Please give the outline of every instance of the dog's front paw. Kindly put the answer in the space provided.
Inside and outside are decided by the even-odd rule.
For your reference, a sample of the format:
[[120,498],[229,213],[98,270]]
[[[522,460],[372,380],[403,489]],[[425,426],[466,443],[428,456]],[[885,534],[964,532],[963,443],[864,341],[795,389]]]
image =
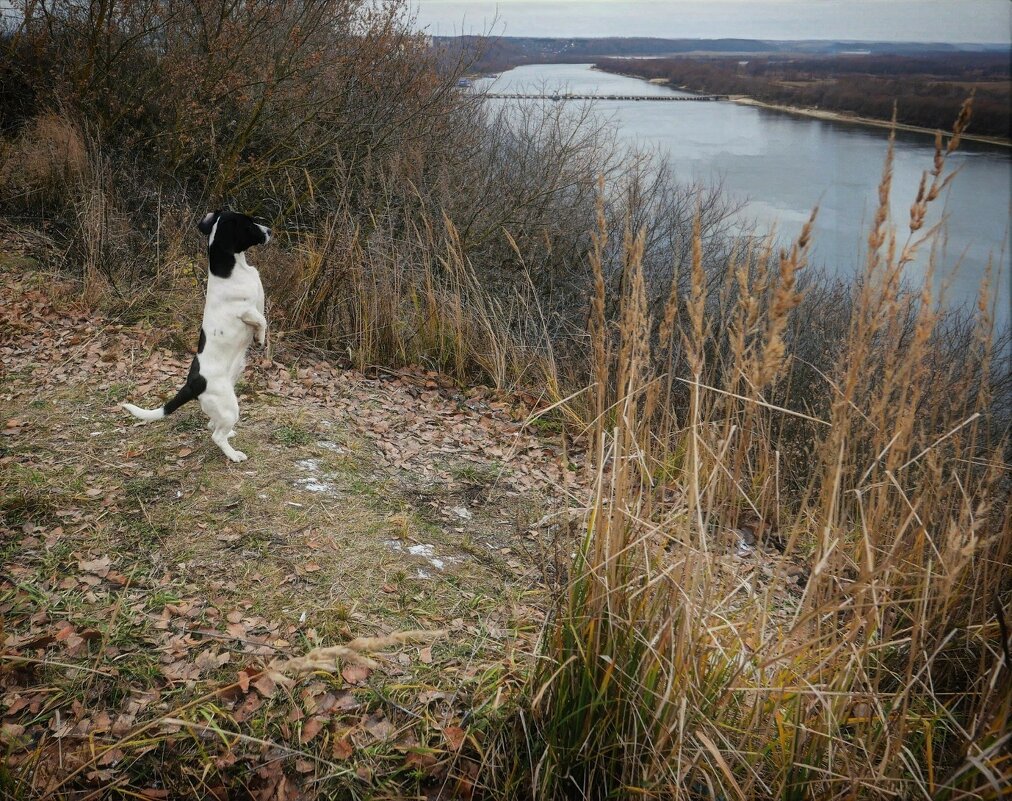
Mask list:
[[246,454],[240,451],[235,451],[227,457],[232,461],[236,463],[240,463],[246,461],[248,458]]
[[260,345],[264,346],[266,342],[266,328],[259,330],[257,336],[257,340]]

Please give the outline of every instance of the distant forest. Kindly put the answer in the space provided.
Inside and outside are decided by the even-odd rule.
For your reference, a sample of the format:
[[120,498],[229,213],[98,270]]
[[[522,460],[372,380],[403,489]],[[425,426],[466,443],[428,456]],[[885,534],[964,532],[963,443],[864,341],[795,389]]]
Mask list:
[[[626,58],[675,56],[685,54],[788,54],[810,56],[838,54],[860,49],[871,54],[918,55],[928,51],[937,54],[969,51],[969,47],[937,43],[856,42],[824,40],[782,41],[742,39],[678,39],[647,37],[616,37],[582,38],[456,36],[452,37],[434,37],[434,44],[452,57],[463,51],[473,56],[472,70],[483,73],[498,72],[521,65],[539,63],[588,63],[607,57]],[[978,51],[994,52],[996,48],[982,45]]]
[[680,40],[643,37],[579,38],[496,37],[462,36],[458,37],[434,37],[435,44],[446,51],[452,61],[461,50],[471,54],[474,60],[472,67],[476,72],[486,73],[499,72],[521,65],[540,63],[589,63],[603,57],[653,57],[700,51],[719,53],[753,53],[776,52],[776,44],[754,40],[732,39],[710,40]]
[[950,129],[964,99],[973,91],[975,95],[970,133],[1008,138],[1010,127],[1010,60],[1009,53],[936,52],[913,55],[887,54],[840,54],[808,57],[763,54],[729,57],[687,57],[636,59],[602,58],[595,63],[600,69],[652,79],[663,78],[675,87],[706,93],[746,95],[760,101],[843,112],[880,119],[890,119],[895,102],[899,122],[930,128]]
[[842,112],[889,120],[896,102],[899,122],[930,128],[949,129],[964,99],[972,92],[976,93],[970,133],[1008,138],[1010,126],[1010,56],[1006,49],[925,43],[821,41],[772,41],[737,39],[573,38],[502,37],[436,37],[434,42],[450,62],[469,61],[473,73],[494,73],[530,63],[594,63],[601,69],[653,79],[662,78],[675,87],[706,93],[747,95],[760,101]]

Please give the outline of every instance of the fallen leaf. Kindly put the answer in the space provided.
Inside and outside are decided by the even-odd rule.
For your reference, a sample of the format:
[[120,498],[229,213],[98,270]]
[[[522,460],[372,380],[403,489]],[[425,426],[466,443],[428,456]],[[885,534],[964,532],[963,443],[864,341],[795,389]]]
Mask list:
[[300,742],[303,746],[314,739],[324,727],[326,719],[318,717],[312,717],[302,726],[302,730],[300,736]]
[[351,684],[363,684],[367,679],[371,672],[369,668],[363,665],[355,664],[348,664],[342,669],[341,674],[345,681]]
[[57,642],[62,642],[67,640],[77,632],[75,626],[68,621],[63,621],[59,626],[59,628],[54,638]]
[[194,666],[203,673],[204,672],[211,671],[227,663],[230,659],[230,655],[227,651],[219,654],[213,649],[209,649],[201,652],[194,660]]
[[431,664],[433,660],[431,646],[428,646],[420,649],[419,656],[420,661],[425,664]]
[[413,752],[408,754],[405,760],[404,766],[412,769],[426,771],[438,764],[438,760],[433,754]]
[[242,703],[233,711],[232,715],[237,723],[241,723],[245,721],[257,711],[264,703],[263,699],[256,693],[251,693],[246,695]]
[[389,739],[394,735],[396,728],[391,722],[380,716],[382,712],[370,716],[364,725],[365,730],[376,740],[384,741]]
[[135,720],[135,714],[129,713],[124,713],[117,716],[110,729],[111,734],[117,737],[121,737],[129,731],[133,727]]
[[354,752],[354,746],[346,733],[342,737],[334,739],[332,756],[336,759],[345,760],[350,758]]
[[104,556],[100,558],[92,561],[83,560],[78,562],[79,569],[87,573],[91,573],[100,577],[104,577],[108,574],[111,561],[110,556]]
[[0,743],[9,744],[17,740],[25,732],[25,725],[10,723],[3,723],[0,727]]
[[125,752],[118,748],[114,748],[102,753],[101,757],[97,760],[97,764],[101,766],[112,766],[124,758]]
[[457,726],[451,726],[443,728],[443,733],[451,750],[459,751],[465,741],[466,733],[463,729]]
[[358,708],[361,704],[350,691],[342,691],[338,696],[334,705],[334,708],[341,711],[349,711]]
[[264,673],[254,681],[253,685],[260,694],[266,698],[272,696],[276,689],[276,684],[267,673]]

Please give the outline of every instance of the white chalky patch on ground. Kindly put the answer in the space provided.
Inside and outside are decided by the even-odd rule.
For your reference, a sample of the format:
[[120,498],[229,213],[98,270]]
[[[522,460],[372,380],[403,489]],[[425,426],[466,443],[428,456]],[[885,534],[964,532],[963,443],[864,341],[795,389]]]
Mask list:
[[[432,566],[441,571],[445,568],[447,562],[456,562],[457,560],[450,557],[437,558],[434,546],[430,544],[418,544],[409,546],[405,549],[404,545],[399,540],[389,540],[386,544],[393,550],[398,551],[402,551],[406,550],[409,554],[426,559]],[[425,576],[419,575],[420,578],[425,578],[430,576]],[[419,571],[420,574],[425,571]]]
[[313,478],[298,479],[295,484],[310,492],[319,493],[332,493],[334,490],[334,486],[324,481],[320,481]]
[[[311,477],[298,479],[293,483],[307,491],[317,493],[334,493],[335,487],[327,481]],[[313,473],[320,471],[320,464],[319,460],[313,459],[304,459],[296,462],[296,466],[305,471]]]
[[467,520],[471,520],[473,516],[472,512],[464,506],[453,507],[452,512],[462,519]]
[[346,448],[334,442],[325,440],[315,442],[317,446],[336,453],[344,453],[348,452]]
[[433,546],[428,544],[412,545],[408,548],[408,552],[413,555],[422,557],[428,560],[428,562],[441,571],[445,566],[444,560],[440,559],[435,556],[435,550]]

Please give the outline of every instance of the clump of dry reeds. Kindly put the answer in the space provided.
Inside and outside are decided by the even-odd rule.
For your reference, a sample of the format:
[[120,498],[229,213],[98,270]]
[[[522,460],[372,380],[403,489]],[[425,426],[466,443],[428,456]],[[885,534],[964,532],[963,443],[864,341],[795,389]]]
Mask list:
[[[659,412],[668,344],[650,339],[636,236],[627,236],[617,349],[613,350],[597,311],[591,318],[596,384],[610,387],[607,406],[598,399],[593,433],[597,473],[571,582],[545,634],[531,701],[536,731],[527,774],[537,798],[998,798],[1012,776],[1007,754],[1012,730],[1012,688],[1005,621],[1012,602],[1012,512],[1008,499],[1007,431],[994,436],[988,370],[992,347],[987,317],[954,382],[967,390],[944,403],[933,393],[930,360],[940,319],[927,278],[910,327],[900,292],[900,273],[924,238],[898,246],[888,220],[891,151],[880,188],[880,206],[871,231],[864,280],[857,286],[850,330],[824,385],[832,401],[825,419],[773,404],[764,392],[788,378],[793,340],[786,335],[801,298],[796,277],[804,267],[811,223],[781,256],[772,287],[764,271],[730,270],[739,293],[722,371],[707,370],[714,352],[697,236],[682,330],[689,404],[681,418]],[[796,415],[815,430],[809,480],[800,494],[782,497],[777,419]],[[762,538],[784,550],[759,557],[766,579],[731,555],[744,517]],[[939,142],[936,160],[910,215],[914,236],[944,181],[948,149]],[[660,330],[672,337],[676,311],[667,310]],[[604,306],[600,281],[593,309]]]
[[36,117],[11,141],[0,144],[0,187],[7,203],[16,203],[19,208],[51,208],[55,213],[68,199],[69,191],[82,180],[90,167],[86,140],[78,126],[64,116],[48,111]]
[[452,221],[445,217],[437,223],[426,219],[421,226],[402,221],[410,233],[397,236],[393,230],[375,230],[367,235],[350,217],[334,215],[320,232],[301,237],[293,254],[280,254],[266,269],[271,294],[289,332],[348,356],[355,366],[423,364],[465,381],[482,381],[501,389],[540,384],[552,396],[558,392],[552,348],[544,329],[533,290],[497,299],[482,285]]

